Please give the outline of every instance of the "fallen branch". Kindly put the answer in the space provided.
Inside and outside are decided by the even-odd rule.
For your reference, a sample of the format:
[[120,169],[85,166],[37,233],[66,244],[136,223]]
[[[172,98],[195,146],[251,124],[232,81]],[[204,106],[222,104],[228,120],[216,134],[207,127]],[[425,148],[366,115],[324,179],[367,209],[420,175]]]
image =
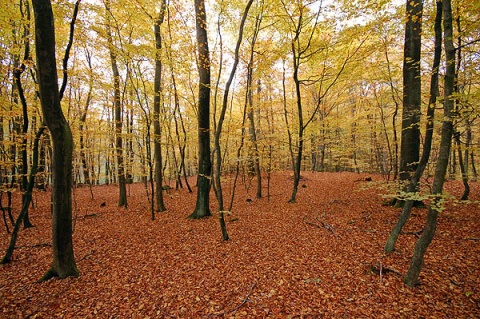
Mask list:
[[373,264],[375,265],[370,265],[370,270],[375,273],[378,273],[382,279],[383,275],[383,273],[387,273],[390,272],[402,277],[403,277],[403,274],[399,271],[393,268],[384,266],[381,264]]
[[411,235],[413,235],[417,237],[418,238],[419,238],[421,234],[422,234],[424,230],[422,229],[418,231],[408,232],[403,232],[405,231],[400,232],[400,234]]
[[326,229],[334,234],[334,230],[333,226],[322,221],[317,218],[316,219],[319,223],[319,224],[306,220],[306,216],[305,215],[303,219],[306,224],[317,228],[321,228]]
[[228,312],[227,313],[235,312],[236,311],[242,307],[248,300],[257,284],[257,282],[253,282],[255,283],[251,286],[249,291],[247,295],[245,296],[240,304]]
[[217,313],[212,314],[208,317],[217,316],[224,316],[230,313],[236,312],[238,310],[245,305],[248,300],[249,302],[249,298],[253,292],[253,291],[257,284],[257,282],[254,282],[250,288],[250,289],[246,296],[243,298],[241,303],[232,309],[228,311],[225,311]]
[[90,252],[85,255],[80,259],[79,258],[78,262],[82,261],[88,257],[94,254],[95,252],[95,250],[91,250]]
[[465,238],[465,240],[467,240],[480,241],[480,238],[476,238],[468,237],[470,238]]

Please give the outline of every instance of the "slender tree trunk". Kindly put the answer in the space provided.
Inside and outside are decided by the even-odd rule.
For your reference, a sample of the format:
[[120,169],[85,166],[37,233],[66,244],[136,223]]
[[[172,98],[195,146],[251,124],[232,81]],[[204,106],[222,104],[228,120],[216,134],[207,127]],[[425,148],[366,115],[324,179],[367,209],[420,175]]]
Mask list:
[[287,132],[288,140],[288,149],[291,161],[292,161],[292,169],[294,169],[294,164],[293,164],[295,160],[293,149],[293,140],[288,118],[287,102],[286,89],[286,78],[285,61],[283,61],[282,83],[282,92],[283,96],[282,100],[283,104],[283,111],[286,128]]
[[[33,148],[32,165],[31,169],[28,183],[22,203],[22,208],[20,213],[14,225],[10,242],[5,255],[0,262],[0,264],[5,264],[10,262],[14,251],[20,229],[20,225],[26,214],[30,205],[32,198],[32,194],[35,183],[35,178],[37,173],[39,152],[39,141],[45,129],[46,128],[42,126],[37,132],[35,138]],[[8,227],[4,216],[4,220],[8,231]]]
[[396,242],[405,224],[409,217],[415,201],[411,199],[408,199],[408,194],[412,194],[416,192],[419,181],[428,163],[430,155],[433,138],[434,120],[434,115],[436,104],[436,100],[438,93],[438,81],[442,44],[442,2],[438,0],[436,4],[435,33],[435,40],[434,59],[432,67],[432,72],[430,84],[430,97],[427,112],[427,119],[424,146],[422,156],[415,172],[413,176],[410,178],[409,183],[406,187],[407,199],[403,205],[401,214],[396,224],[392,230],[386,243],[384,250],[387,253],[394,251]]
[[210,155],[210,85],[211,81],[210,72],[210,58],[208,45],[205,4],[204,0],[194,0],[196,19],[196,31],[198,55],[199,82],[198,105],[198,164],[197,187],[197,196],[196,205],[194,211],[189,217],[194,219],[206,217],[211,215],[209,204],[210,183],[212,170],[212,165]]
[[441,202],[443,187],[447,170],[453,131],[453,125],[452,112],[454,108],[454,97],[451,95],[454,93],[455,71],[455,49],[453,43],[452,11],[450,0],[443,0],[443,10],[444,16],[443,20],[444,28],[444,42],[446,58],[446,70],[444,84],[444,113],[439,154],[437,161],[432,189],[432,193],[435,197],[429,209],[424,231],[415,245],[414,252],[410,266],[404,279],[406,285],[412,287],[418,284],[418,279],[423,263],[425,253],[435,234],[437,217],[441,209]]
[[85,181],[85,183],[89,186],[92,200],[94,199],[93,195],[92,186],[92,179],[90,173],[89,164],[87,163],[85,139],[86,134],[84,130],[88,111],[91,101],[92,97],[93,85],[93,69],[91,61],[91,56],[89,51],[85,50],[87,61],[89,68],[89,80],[87,96],[84,108],[79,120],[79,133],[80,155],[82,164],[83,174]]
[[163,23],[166,9],[166,1],[162,0],[159,14],[157,19],[154,24],[155,42],[156,53],[155,58],[154,93],[154,109],[153,113],[154,121],[153,119],[154,127],[154,147],[155,177],[155,191],[152,195],[155,200],[155,209],[158,213],[166,210],[164,202],[162,189],[163,185],[162,164],[162,155],[161,140],[162,134],[160,120],[160,114],[162,94],[162,63],[161,59],[162,39],[160,27]]
[[[467,200],[470,193],[470,188],[468,180],[468,147],[469,143],[468,139],[468,132],[471,136],[471,130],[469,130],[469,121],[468,116],[464,120],[467,126],[467,141],[466,145],[467,147],[463,155],[461,144],[460,133],[455,129],[453,134],[455,142],[458,148],[458,160],[460,168],[461,174],[462,182],[464,186],[464,191],[461,197],[461,200]],[[462,45],[461,36],[458,36],[456,53],[457,59],[455,78],[454,91],[456,94],[455,105],[455,109],[456,113],[459,113],[460,101],[459,96],[461,92],[460,91],[458,80],[458,73],[460,69],[461,65],[462,51]],[[458,15],[456,19],[457,30],[460,35],[462,33],[460,21],[460,15]]]
[[106,30],[109,49],[114,86],[114,117],[115,125],[114,123],[115,139],[115,149],[117,165],[117,170],[119,190],[119,196],[118,207],[128,207],[127,199],[125,169],[122,132],[123,129],[122,106],[120,90],[120,75],[117,63],[117,58],[116,49],[114,45],[111,29],[110,15],[111,16],[110,0],[105,0],[106,14]]
[[69,125],[63,114],[60,103],[60,97],[57,78],[57,72],[55,54],[55,38],[54,19],[50,0],[34,0],[33,4],[35,15],[35,35],[37,58],[38,77],[40,98],[44,119],[51,134],[53,147],[52,160],[52,248],[53,258],[52,265],[42,279],[43,281],[55,276],[62,278],[79,275],[74,256],[72,237],[72,168],[73,140]]
[[468,181],[468,174],[464,160],[463,154],[461,146],[460,132],[456,131],[455,131],[453,135],[454,141],[458,148],[458,161],[460,168],[462,182],[464,186],[464,191],[461,197],[461,200],[467,200],[470,192],[470,187]]
[[[180,103],[177,89],[176,84],[176,80],[173,71],[173,66],[171,70],[172,83],[174,94],[174,101],[175,105],[174,112],[173,116],[175,125],[175,131],[179,150],[180,160],[180,165],[178,173],[178,181],[181,186],[181,176],[183,172],[184,180],[188,190],[191,194],[192,190],[188,181],[185,162],[186,137],[187,137],[185,126],[181,110],[180,109]],[[179,120],[182,130],[183,140],[181,140],[180,132],[179,127]]]
[[293,77],[295,85],[298,119],[298,143],[296,156],[293,163],[294,179],[293,188],[290,200],[289,199],[290,204],[295,202],[298,189],[299,182],[300,180],[301,164],[303,153],[303,146],[304,142],[303,137],[304,133],[303,112],[302,100],[301,96],[300,81],[298,76],[300,59],[297,55],[297,52],[294,41],[292,41],[292,46],[293,60],[294,66]]
[[221,182],[221,166],[222,162],[220,140],[228,102],[229,91],[234,78],[239,61],[239,51],[243,36],[243,31],[246,19],[253,0],[249,0],[244,11],[240,25],[239,32],[234,57],[234,63],[229,77],[226,84],[221,111],[214,137],[215,171],[215,188],[219,211],[219,219],[222,235],[222,239],[225,241],[229,239],[224,218],[224,207],[223,192]]
[[392,116],[393,141],[394,146],[393,173],[394,173],[393,180],[397,180],[399,173],[398,145],[397,122],[397,118],[399,107],[399,103],[397,97],[398,96],[393,83],[393,79],[390,64],[389,56],[388,51],[387,42],[385,39],[385,56],[387,64],[388,72],[388,77],[390,85],[391,96],[395,106],[394,112]]
[[[249,122],[249,133],[251,144],[252,144],[251,159],[257,180],[256,198],[262,198],[262,184],[261,180],[260,159],[260,154],[259,154],[256,130],[254,115],[253,100],[253,72],[254,52],[256,39],[259,31],[259,21],[258,17],[252,41],[250,53],[250,57],[247,68],[247,98],[248,102],[247,115]],[[259,83],[257,93],[260,94],[260,85]]]
[[[21,80],[21,76],[26,69],[25,63],[31,59],[30,54],[30,10],[29,1],[21,0],[19,4],[20,12],[22,17],[25,21],[25,23],[22,36],[24,45],[24,53],[22,59],[22,63],[20,64],[19,59],[20,57],[16,55],[14,58],[14,66],[13,75],[14,87],[17,91],[22,110],[22,119],[23,121],[21,129],[22,142],[20,148],[21,164],[21,169],[20,188],[22,192],[22,202],[25,202],[26,198],[26,193],[28,185],[28,153],[27,155],[28,141],[27,137],[29,126],[29,122],[27,106],[27,101],[24,92]],[[28,206],[24,216],[23,221],[25,229],[33,226],[29,219]],[[18,98],[14,98],[14,101],[18,102]]]

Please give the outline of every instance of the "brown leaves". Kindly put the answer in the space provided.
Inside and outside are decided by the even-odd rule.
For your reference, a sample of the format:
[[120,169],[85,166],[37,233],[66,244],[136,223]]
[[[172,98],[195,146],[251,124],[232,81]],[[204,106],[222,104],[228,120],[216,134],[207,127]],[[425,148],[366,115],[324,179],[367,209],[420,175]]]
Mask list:
[[[166,198],[167,212],[157,214],[155,221],[151,221],[143,185],[131,185],[128,210],[116,206],[118,192],[115,186],[93,187],[95,200],[91,200],[88,188],[76,189],[77,217],[74,238],[74,248],[81,275],[77,278],[35,283],[49,266],[51,246],[35,244],[50,242],[49,193],[36,193],[36,209],[31,212],[31,219],[37,227],[21,231],[13,263],[0,267],[0,318],[11,318],[281,318],[402,317],[474,318],[480,310],[480,249],[477,241],[464,238],[478,238],[480,226],[473,204],[448,207],[439,218],[438,234],[427,254],[419,288],[409,289],[403,285],[403,278],[388,269],[404,273],[408,267],[416,238],[411,235],[401,235],[395,253],[382,257],[383,244],[398,215],[394,208],[383,207],[375,189],[360,190],[359,175],[346,173],[305,173],[307,188],[300,188],[296,204],[287,204],[292,184],[286,173],[273,174],[270,201],[264,198],[246,202],[250,196],[239,186],[232,215],[237,221],[228,224],[231,241],[222,243],[217,218],[197,220],[185,219],[193,211],[196,195],[183,191],[172,190],[172,198]],[[409,232],[421,229],[426,210],[416,209],[405,230]],[[2,249],[6,248],[8,237],[2,224],[0,244]],[[473,201],[480,196],[478,184],[472,184]],[[447,183],[453,193],[457,194],[456,183]],[[370,271],[373,264],[379,272]],[[324,226],[332,227],[334,234]]]

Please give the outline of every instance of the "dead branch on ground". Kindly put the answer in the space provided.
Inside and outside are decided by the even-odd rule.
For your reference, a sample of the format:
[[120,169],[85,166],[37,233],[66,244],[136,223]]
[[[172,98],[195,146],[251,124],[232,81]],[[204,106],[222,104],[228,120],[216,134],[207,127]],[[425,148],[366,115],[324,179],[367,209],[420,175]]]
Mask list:
[[420,238],[420,235],[423,233],[424,229],[422,229],[418,231],[414,231],[408,232],[402,231],[399,233],[406,235],[413,235],[417,237],[418,238]]
[[304,216],[303,220],[306,224],[317,228],[321,228],[325,229],[329,231],[333,234],[335,235],[334,228],[332,225],[324,222],[317,217],[315,217],[315,220],[319,223],[311,222],[313,221],[308,221],[306,216]]

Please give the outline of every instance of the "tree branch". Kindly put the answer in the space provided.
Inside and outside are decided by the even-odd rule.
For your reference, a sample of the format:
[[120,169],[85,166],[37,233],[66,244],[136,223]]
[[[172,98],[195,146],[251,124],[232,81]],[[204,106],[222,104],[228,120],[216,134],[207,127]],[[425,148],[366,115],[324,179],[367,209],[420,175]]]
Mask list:
[[79,7],[81,0],[77,0],[75,4],[72,19],[70,23],[70,30],[69,41],[66,48],[65,53],[63,60],[63,78],[61,87],[60,92],[60,100],[63,98],[64,92],[66,88],[68,77],[67,71],[68,65],[68,61],[72,45],[73,45],[74,32],[76,19],[78,14]]

